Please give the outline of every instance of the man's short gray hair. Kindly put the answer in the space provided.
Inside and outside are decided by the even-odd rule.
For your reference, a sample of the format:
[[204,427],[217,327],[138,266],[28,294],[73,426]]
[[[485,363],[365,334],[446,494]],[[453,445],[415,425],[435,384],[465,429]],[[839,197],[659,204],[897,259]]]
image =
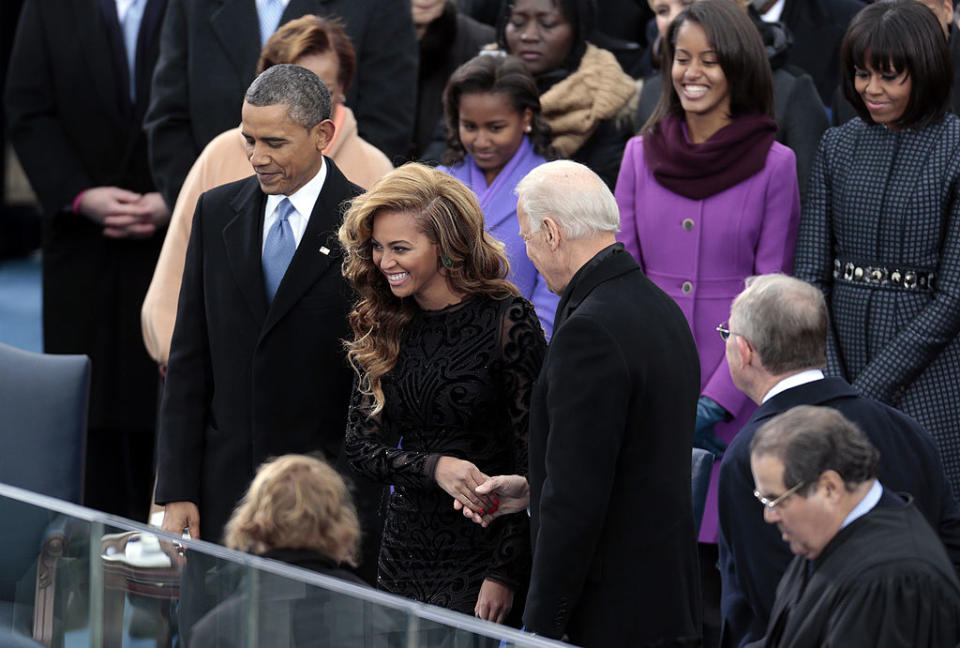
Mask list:
[[852,492],[859,485],[877,476],[879,453],[857,426],[833,408],[802,405],[791,409],[772,419],[759,428],[750,444],[751,457],[774,456],[784,464],[783,483],[787,490],[803,482],[798,493],[805,497],[813,488],[824,471],[833,470],[843,479],[846,489]]
[[557,160],[536,167],[519,182],[516,189],[520,204],[529,217],[531,233],[540,230],[544,217],[551,217],[572,239],[587,238],[606,232],[617,232],[620,228],[620,218],[619,209],[613,194],[597,174],[584,165],[567,160]]
[[288,118],[309,130],[322,121],[331,118],[332,108],[331,95],[326,85],[315,73],[301,66],[290,64],[278,64],[267,69],[258,76],[249,87],[245,96],[245,102],[257,107],[270,106],[284,104],[288,106]]
[[731,330],[750,341],[757,352],[763,367],[772,374],[779,375],[811,368],[823,368],[826,363],[828,316],[826,303],[822,292],[812,285],[784,274],[769,274],[747,278],[745,290],[736,297],[731,306]]

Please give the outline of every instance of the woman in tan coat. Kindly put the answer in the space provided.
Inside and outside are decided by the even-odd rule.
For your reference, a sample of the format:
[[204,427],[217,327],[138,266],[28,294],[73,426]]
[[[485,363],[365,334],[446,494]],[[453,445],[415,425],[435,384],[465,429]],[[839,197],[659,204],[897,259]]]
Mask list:
[[[336,127],[334,137],[323,153],[331,158],[350,181],[366,189],[393,168],[383,153],[359,137],[356,120],[351,110],[342,103],[353,77],[355,66],[354,49],[342,27],[337,22],[312,15],[306,15],[282,25],[268,40],[263,49],[258,65],[258,73],[276,64],[293,63],[314,71],[327,85],[334,100],[333,121]],[[186,253],[195,207],[200,194],[217,186],[247,177],[253,173],[245,152],[243,139],[239,126],[218,135],[206,146],[189,173],[178,197],[159,259],[142,308],[141,319],[144,342],[149,354],[160,366],[163,374],[168,359]]]

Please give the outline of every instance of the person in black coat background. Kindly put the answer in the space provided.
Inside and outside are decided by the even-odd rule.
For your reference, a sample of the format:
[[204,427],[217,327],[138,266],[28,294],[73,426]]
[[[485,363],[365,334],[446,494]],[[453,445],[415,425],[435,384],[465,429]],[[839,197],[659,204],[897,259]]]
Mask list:
[[[793,44],[786,62],[807,72],[813,79],[823,104],[829,106],[840,81],[840,45],[848,24],[855,14],[866,5],[858,0],[779,0],[782,4],[782,14],[775,18],[764,15],[762,19],[783,22],[793,35]],[[755,0],[753,4],[761,15],[778,5],[778,0],[759,1]]]
[[[160,56],[153,82],[153,94],[145,125],[149,137],[151,170],[167,204],[172,206],[189,169],[206,144],[216,136],[238,124],[244,92],[253,79],[262,44],[257,6],[253,0],[170,0],[161,35]],[[290,0],[278,24],[306,14],[341,18],[357,54],[357,74],[345,100],[357,118],[360,136],[385,153],[394,162],[406,155],[413,130],[414,96],[411,90],[416,82],[417,52],[409,4],[400,0]]]
[[[11,56],[5,98],[11,141],[38,197],[43,213],[43,345],[46,353],[83,353],[92,357],[92,387],[89,417],[84,503],[90,507],[145,522],[151,497],[157,374],[139,337],[139,310],[158,255],[169,213],[153,184],[147,161],[147,144],[140,127],[149,97],[151,75],[157,58],[158,34],[166,0],[139,0],[120,17],[116,0],[72,0],[56,3],[28,0],[23,7]],[[131,41],[125,42],[121,22],[130,24]],[[141,11],[138,32],[134,31],[136,12]]]
[[410,158],[430,163],[438,163],[445,148],[445,127],[443,117],[442,95],[447,82],[455,69],[478,54],[483,46],[494,42],[496,30],[458,11],[454,0],[431,0],[428,6],[420,8],[417,1],[413,2],[413,14],[420,51],[416,118],[413,147]]
[[794,557],[774,526],[764,523],[763,507],[754,499],[749,447],[756,432],[765,422],[797,405],[814,405],[835,408],[860,427],[882,456],[878,474],[883,484],[894,492],[912,494],[917,507],[942,540],[955,567],[960,569],[960,508],[953,497],[933,438],[912,418],[880,402],[860,396],[844,379],[834,377],[824,378],[820,369],[826,361],[827,309],[822,293],[811,285],[784,275],[766,275],[753,278],[732,305],[727,346],[730,371],[736,385],[760,406],[726,450],[719,477],[720,565],[722,581],[723,646],[740,646],[764,637],[779,580]]
[[[496,476],[478,487],[477,493],[498,493],[499,515],[529,504],[534,557],[524,621],[526,630],[591,648],[613,646],[700,646],[700,591],[692,508],[690,458],[699,387],[699,361],[692,335],[677,304],[646,278],[633,258],[614,237],[620,221],[615,198],[595,173],[572,161],[554,161],[535,168],[518,184],[518,222],[530,257],[553,291],[562,295],[556,314],[554,333],[531,400],[529,490],[523,476]],[[492,516],[466,511],[467,516],[487,524]]]

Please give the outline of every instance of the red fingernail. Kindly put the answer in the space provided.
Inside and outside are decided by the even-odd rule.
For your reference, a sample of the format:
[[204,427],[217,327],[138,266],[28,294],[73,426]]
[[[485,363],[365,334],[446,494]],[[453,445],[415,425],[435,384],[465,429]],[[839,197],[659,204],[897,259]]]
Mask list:
[[491,514],[497,511],[499,507],[495,506],[489,510],[490,515]]
[[494,499],[494,503],[498,505],[499,505],[499,499],[495,498]]
[[485,510],[481,509],[480,511],[479,509],[479,513],[482,515],[485,514]]

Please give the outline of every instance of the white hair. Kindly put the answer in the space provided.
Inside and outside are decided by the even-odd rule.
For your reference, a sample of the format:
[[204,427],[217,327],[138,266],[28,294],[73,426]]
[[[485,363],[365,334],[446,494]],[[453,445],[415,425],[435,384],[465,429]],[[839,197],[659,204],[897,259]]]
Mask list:
[[558,160],[538,166],[528,173],[518,184],[515,191],[519,198],[519,203],[528,216],[531,233],[540,230],[544,218],[549,216],[562,228],[571,239],[588,238],[604,232],[618,232],[620,228],[619,208],[612,193],[600,177],[586,166],[567,160]]

